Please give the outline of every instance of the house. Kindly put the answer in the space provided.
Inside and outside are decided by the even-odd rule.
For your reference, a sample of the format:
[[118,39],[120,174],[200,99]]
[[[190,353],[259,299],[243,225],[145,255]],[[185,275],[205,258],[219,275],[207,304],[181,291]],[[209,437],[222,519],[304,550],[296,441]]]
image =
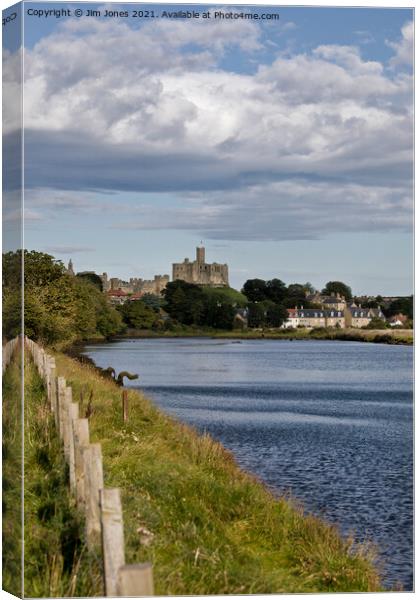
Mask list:
[[402,327],[406,326],[406,323],[408,318],[405,314],[400,313],[399,314],[391,316],[388,320],[389,324],[393,327]]
[[350,307],[346,307],[343,311],[332,308],[312,309],[300,308],[288,309],[288,319],[280,326],[284,329],[302,327],[308,328],[323,327],[331,327],[338,328],[351,327],[360,328],[369,324],[373,318],[378,318],[386,320],[380,308],[375,309],[371,308],[363,308],[354,304]]
[[112,289],[105,293],[112,304],[115,305],[119,305],[124,304],[124,303],[127,299],[129,295],[129,294],[121,289]]
[[237,329],[246,329],[248,326],[248,312],[249,314],[248,308],[239,308],[235,310],[234,321],[234,328]]
[[346,326],[355,328],[359,328],[367,326],[373,318],[378,318],[385,321],[385,317],[381,311],[380,307],[376,308],[362,308],[361,305],[358,306],[354,303],[346,310],[347,316]]

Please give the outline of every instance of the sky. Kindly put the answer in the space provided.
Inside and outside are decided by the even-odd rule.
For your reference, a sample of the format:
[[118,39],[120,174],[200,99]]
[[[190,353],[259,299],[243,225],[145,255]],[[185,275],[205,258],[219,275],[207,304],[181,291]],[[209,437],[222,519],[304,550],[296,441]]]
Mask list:
[[[143,5],[141,9],[154,11],[155,18],[134,18],[134,4],[26,3],[24,7],[25,248],[47,252],[66,262],[72,258],[76,271],[92,270],[125,279],[171,273],[171,263],[195,257],[195,247],[203,241],[209,262],[228,262],[231,285],[239,289],[248,278],[279,278],[288,283],[311,281],[320,290],[328,280],[344,280],[356,294],[404,295],[412,293],[413,146],[413,14],[410,9],[269,7]],[[13,35],[5,35],[3,65],[5,81],[5,146],[16,144],[19,122],[16,101],[19,49]],[[276,20],[214,19],[214,11],[277,14]],[[210,11],[211,18],[188,20],[161,17],[163,11],[187,10]],[[73,16],[45,18],[28,14],[28,9],[70,9]],[[129,17],[86,17],[87,9],[128,11]],[[11,176],[7,192],[12,209],[17,187]],[[84,14],[78,19],[72,13],[82,6]]]

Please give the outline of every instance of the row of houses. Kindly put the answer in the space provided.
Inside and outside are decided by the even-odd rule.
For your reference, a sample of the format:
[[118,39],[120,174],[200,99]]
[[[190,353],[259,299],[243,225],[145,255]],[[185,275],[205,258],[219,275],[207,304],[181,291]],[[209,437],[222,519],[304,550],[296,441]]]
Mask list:
[[380,308],[363,308],[354,304],[350,306],[345,306],[339,310],[335,308],[317,308],[307,309],[302,307],[298,308],[287,309],[288,313],[288,319],[280,326],[285,329],[303,327],[307,328],[324,327],[338,327],[343,328],[347,327],[360,328],[369,325],[373,318],[378,318],[385,321],[385,317]]

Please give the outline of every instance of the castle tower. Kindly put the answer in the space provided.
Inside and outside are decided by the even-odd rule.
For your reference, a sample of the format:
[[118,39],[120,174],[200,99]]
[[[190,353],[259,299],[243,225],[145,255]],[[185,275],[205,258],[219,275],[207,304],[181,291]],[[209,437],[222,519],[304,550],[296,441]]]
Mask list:
[[206,263],[205,262],[205,248],[202,246],[196,248],[196,259],[197,263],[202,264]]

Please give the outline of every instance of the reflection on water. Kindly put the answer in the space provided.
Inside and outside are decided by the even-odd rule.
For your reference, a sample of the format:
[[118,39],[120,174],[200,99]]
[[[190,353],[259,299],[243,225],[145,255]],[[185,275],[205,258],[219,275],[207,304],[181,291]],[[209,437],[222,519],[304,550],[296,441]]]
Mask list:
[[167,412],[212,435],[233,451],[240,465],[258,475],[275,491],[291,490],[293,495],[303,500],[307,509],[339,525],[344,533],[353,532],[359,540],[370,539],[377,543],[384,566],[385,582],[389,587],[400,581],[408,591],[412,586],[412,347],[348,342],[253,340],[239,342],[203,339],[171,340],[127,340],[108,345],[89,346],[85,352],[100,366],[140,373],[140,382],[129,382],[131,387],[140,387]]

